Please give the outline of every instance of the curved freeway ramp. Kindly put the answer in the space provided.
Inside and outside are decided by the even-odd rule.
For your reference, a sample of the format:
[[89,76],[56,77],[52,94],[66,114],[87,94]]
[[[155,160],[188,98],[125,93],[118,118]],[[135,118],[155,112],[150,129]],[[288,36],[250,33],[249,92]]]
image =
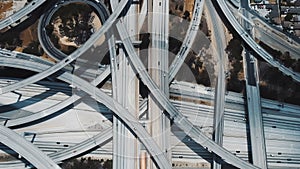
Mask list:
[[204,2],[206,0],[195,0],[194,3],[195,4],[191,21],[185,37],[180,49],[178,53],[170,66],[169,71],[169,83],[171,82],[176,75],[180,69],[186,58],[194,42],[196,36],[199,30],[199,25],[201,21],[201,17],[203,12]]
[[[49,154],[49,156],[54,162],[59,163],[63,161],[77,156],[83,154],[96,147],[111,139],[112,137],[112,127],[105,129],[101,132],[93,137],[85,140],[78,144],[69,148],[53,153]],[[10,161],[12,162],[7,162],[3,164],[0,163],[0,168],[10,169],[17,168],[24,168],[24,164],[22,162],[18,161]]]
[[[30,123],[37,120],[44,118],[53,114],[61,110],[70,105],[78,100],[84,95],[85,95],[84,92],[80,92],[80,93],[72,95],[72,96],[65,100],[45,110],[35,113],[31,115],[15,119],[8,120],[6,123],[7,128],[8,127],[14,127]],[[51,62],[48,62],[40,58],[35,56],[22,53],[17,53],[0,49],[0,56],[2,57],[17,58],[21,58],[25,60],[32,60],[37,63],[45,64],[46,65],[51,66],[55,65]],[[90,83],[96,86],[104,80],[110,73],[110,69],[109,67],[104,70],[104,72],[94,79],[94,80]]]
[[42,72],[32,76],[19,82],[0,88],[0,94],[10,92],[25,86],[36,82],[47,77],[63,68],[64,67],[69,64],[73,61],[78,58],[87,50],[93,46],[98,39],[104,35],[117,19],[120,14],[121,13],[128,2],[128,0],[122,0],[116,8],[115,12],[113,14],[112,13],[108,19],[101,28],[101,29],[91,36],[89,40],[83,45],[78,49],[68,56],[53,66]]
[[[80,89],[92,96],[98,101],[102,103],[116,114],[130,129],[138,138],[144,145],[149,153],[152,157],[158,166],[158,167],[166,169],[172,169],[168,161],[161,151],[160,149],[153,139],[141,124],[137,120],[134,116],[129,113],[128,110],[123,107],[115,100],[97,88],[86,81],[78,77],[67,72],[61,72],[60,76],[59,78],[64,81],[75,86]],[[37,63],[30,61],[13,58],[0,58],[0,64],[5,66],[18,68],[30,70],[35,71],[41,71],[46,70],[50,68],[50,66]]]
[[46,0],[34,0],[32,1],[24,7],[12,15],[0,21],[0,30],[5,28],[16,22],[24,17],[25,17],[30,13],[42,5]]
[[144,65],[139,58],[135,51],[130,38],[122,22],[120,20],[116,25],[125,48],[129,56],[130,61],[133,65],[133,69],[139,74],[142,81],[148,88],[155,98],[159,103],[169,114],[170,118],[174,121],[176,125],[180,128],[188,135],[192,138],[197,138],[195,141],[201,145],[208,148],[211,152],[212,151],[222,158],[225,161],[237,167],[245,169],[254,169],[254,168],[258,169],[257,167],[240,159],[227,150],[217,144],[202,133],[199,129],[194,127],[192,123],[183,116],[178,110],[159,89],[155,82],[151,78],[147,72],[147,70]]
[[[41,45],[45,52],[50,56],[57,61],[59,61],[67,57],[67,55],[55,47],[51,41],[48,37],[45,27],[50,23],[52,17],[55,13],[60,7],[73,3],[79,3],[83,1],[81,0],[66,0],[62,2],[59,2],[49,10],[42,15],[39,21],[38,28],[38,38]],[[90,1],[85,1],[83,2],[89,5],[95,9],[103,25],[106,19],[107,21],[109,11],[106,9],[104,4],[100,1],[92,0],[88,0]],[[83,47],[87,50],[89,48]],[[118,10],[116,14],[120,13],[119,12]],[[90,44],[92,42],[86,42]]]
[[[136,52],[121,19],[117,20],[119,16],[129,1],[123,0],[116,4],[111,4],[114,11],[100,30],[93,35],[84,45],[70,55],[63,59],[58,63],[54,65],[32,58],[18,58],[19,55],[6,52],[0,52],[4,57],[0,57],[0,65],[30,70],[35,71],[39,73],[26,79],[8,86],[0,88],[0,94],[10,92],[36,82],[56,72],[59,72],[58,78],[68,83],[73,85],[77,88],[90,95],[110,109],[122,120],[145,146],[151,156],[152,156],[158,167],[166,169],[171,167],[168,161],[161,150],[145,129],[136,118],[131,115],[128,111],[115,100],[100,90],[92,84],[62,69],[81,55],[86,51],[91,48],[96,41],[107,32],[116,21],[117,23],[117,28],[126,51],[128,53],[132,68],[138,73],[141,79],[151,92],[159,104],[165,109],[172,120],[179,127],[191,138],[195,138],[195,142],[207,148],[209,152],[213,152],[222,158],[226,162],[240,168],[247,169],[253,169],[258,168],[237,157],[227,150],[220,146],[210,139],[189,121],[170,101],[159,89],[155,83],[151,78]],[[27,146],[26,139],[15,140],[21,136],[0,125],[1,132],[0,137],[2,142],[12,148],[23,156],[38,168],[59,168],[53,161],[31,145]],[[288,69],[276,61],[265,51],[251,38],[247,34],[235,19],[233,15],[226,13],[226,5],[224,0],[217,0],[225,15],[236,30],[244,40],[250,47],[272,65],[280,69],[284,73],[293,77],[296,81],[300,82],[300,75]],[[199,13],[202,13],[203,0],[195,0],[196,6],[194,9],[193,21],[190,26],[189,30],[177,58],[179,58],[171,68],[172,72],[169,79],[173,79],[180,67],[194,39],[193,26],[199,25],[200,20]],[[74,149],[69,149],[50,156],[57,162],[69,157],[83,153],[92,147],[95,147],[111,137],[110,128],[103,132],[103,137],[94,138],[91,140],[87,140],[88,143],[83,142],[75,146]],[[62,108],[71,103],[70,100],[47,112],[48,114]],[[15,22],[13,18],[9,18],[10,22],[1,22],[2,24],[7,25],[11,22]],[[34,5],[42,0],[30,2]],[[78,95],[75,99],[79,99]],[[29,120],[33,120],[31,116]],[[26,14],[21,14],[22,17]],[[71,150],[73,153],[69,154]]]
[[254,51],[260,56],[267,62],[273,66],[278,68],[280,71],[286,75],[291,76],[295,81],[300,82],[300,74],[289,69],[274,59],[270,54],[260,47],[243,28],[237,21],[224,0],[217,0],[215,1],[219,4],[218,5],[229,22],[235,30],[240,36],[248,46],[250,46],[253,51]]
[[41,151],[29,142],[19,135],[13,131],[1,125],[0,126],[0,137],[1,143],[2,143],[21,155],[33,165],[37,168],[42,169],[50,169],[48,168],[55,169],[60,169],[60,167],[46,155]]

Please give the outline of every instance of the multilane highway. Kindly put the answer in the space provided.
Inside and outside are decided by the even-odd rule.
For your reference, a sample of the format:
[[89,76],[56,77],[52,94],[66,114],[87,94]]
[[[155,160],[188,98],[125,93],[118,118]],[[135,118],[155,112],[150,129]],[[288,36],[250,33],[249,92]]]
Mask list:
[[[247,3],[242,6],[242,8],[237,9],[234,7],[229,3],[227,3],[228,6],[233,13],[237,18],[241,17],[251,24],[253,27],[254,34],[256,38],[277,50],[282,51],[288,51],[290,54],[292,58],[298,58],[300,55],[300,53],[298,49],[299,48],[299,44],[295,41],[283,33],[279,31],[272,26],[271,26],[264,20],[257,16],[256,12],[255,12],[251,9]],[[247,19],[241,12],[242,11],[246,14],[250,16]],[[245,1],[240,1],[243,2]]]
[[0,94],[6,93],[20,88],[25,86],[36,82],[47,77],[61,69],[79,57],[87,50],[92,47],[94,43],[96,43],[98,39],[102,37],[107,30],[109,29],[120,14],[123,9],[128,2],[129,1],[123,0],[117,5],[115,12],[110,15],[110,16],[101,28],[100,30],[93,34],[88,41],[84,44],[77,50],[50,68],[46,70],[45,71],[35,75],[16,83],[0,88]]
[[254,51],[262,58],[267,62],[273,66],[276,67],[282,72],[287,75],[292,77],[295,81],[300,82],[300,74],[291,70],[291,69],[286,68],[286,67],[278,62],[279,61],[274,60],[274,58],[258,45],[244,29],[238,22],[230,10],[225,1],[226,0],[216,0],[217,3],[219,7],[222,11],[226,18],[227,18],[229,22],[235,30],[240,36],[248,46],[250,46],[253,51]]
[[[34,114],[20,118],[7,121],[6,126],[9,127],[17,126],[32,122],[51,115],[59,111],[75,102],[85,95],[81,92],[80,92],[72,95],[72,96],[65,100],[45,110],[43,110]],[[4,57],[10,57],[21,58],[27,60],[33,60],[36,62],[52,66],[53,64],[52,62],[48,62],[46,61],[31,55],[20,53],[13,53],[8,51],[2,50],[1,49],[0,54]],[[107,68],[96,78],[91,82],[94,86],[96,86],[102,82],[109,74],[109,68]]]
[[[206,118],[212,122],[213,116],[213,110],[212,106],[198,105],[195,103],[189,103],[182,101],[172,101],[172,103],[182,111],[189,119],[193,119],[201,113],[201,116],[195,121],[193,121],[193,124],[196,125],[202,124],[203,121],[207,121]],[[268,108],[263,107],[263,111],[270,112],[269,114],[264,114],[265,118],[264,122],[267,132],[274,136],[267,138],[268,142],[275,139],[278,139],[277,135],[285,136],[283,137],[288,140],[293,138],[297,138],[293,132],[289,132],[286,130],[282,130],[282,133],[277,133],[272,126],[277,126],[277,132],[281,128],[287,125],[287,123],[279,124],[281,117],[276,112],[274,117],[271,113],[270,108],[271,106],[266,107]],[[239,127],[236,131],[235,123],[245,124],[246,123],[243,119],[245,115],[244,110],[232,110],[240,106],[235,106],[226,108],[225,117],[227,128],[229,123],[231,129],[225,133],[225,139],[234,133],[240,133],[237,135],[244,135],[246,131],[240,130],[243,128]],[[192,84],[188,84],[185,88],[184,83],[178,83],[172,86],[173,90],[171,91],[171,95],[180,94],[176,97],[180,96],[184,98],[186,97],[188,98],[197,92],[204,93],[203,89],[194,89]],[[279,146],[274,146],[278,143],[271,145],[277,149],[269,150],[267,154],[277,154],[277,152],[282,152],[280,153],[285,154],[290,150],[280,150]],[[178,150],[175,151],[179,153],[173,155],[173,158],[178,158],[178,156],[182,155],[186,158],[197,158],[195,153],[188,156]],[[236,148],[238,146],[233,143],[232,148],[228,147],[229,144],[226,142],[227,147],[230,148],[232,152],[239,151],[247,151],[242,148]],[[241,95],[235,96],[229,93],[228,97],[239,97],[235,100],[243,100]],[[295,112],[288,115],[290,116],[289,121],[296,118],[292,116],[300,113]],[[209,99],[213,97],[211,92],[204,96]],[[273,111],[277,111],[275,107],[279,104],[275,102],[274,105]],[[244,142],[238,142],[238,145],[242,147]],[[274,156],[270,158],[274,160],[279,157]],[[282,155],[280,157],[283,162],[285,157]],[[288,130],[292,130],[295,128],[291,126]],[[280,112],[284,114],[288,114],[288,112]],[[211,123],[207,123],[205,126],[211,125]],[[183,149],[189,153],[188,149]],[[243,105],[243,102],[242,102],[236,104],[240,104]],[[49,149],[53,149],[49,145]],[[293,110],[297,112],[297,109]],[[294,162],[297,159],[293,159]],[[193,99],[198,99],[197,97]],[[288,105],[284,107],[289,107]],[[232,149],[234,147],[237,149]],[[272,121],[274,121],[272,125]],[[182,135],[183,133],[179,134]]]
[[247,169],[248,168],[258,168],[246,162],[235,156],[225,149],[217,144],[206,136],[198,129],[193,127],[190,121],[187,120],[170,102],[166,97],[159,89],[157,85],[153,81],[147,72],[145,67],[137,55],[132,45],[132,42],[129,37],[122,23],[121,19],[116,25],[125,48],[128,54],[134,70],[139,74],[142,81],[147,86],[151,93],[163,108],[168,112],[170,117],[178,127],[182,129],[186,134],[193,138],[197,138],[195,141],[201,145],[206,147],[215,153],[227,162],[233,165],[238,167]]
[[[6,63],[8,63],[8,65],[13,64],[11,63],[9,64],[9,62],[6,61]],[[11,57],[10,56],[10,58],[11,58]],[[15,62],[14,61],[14,63],[15,63]],[[275,105],[275,107],[276,107],[276,106]]]
[[[143,83],[147,86],[154,98],[160,106],[166,110],[167,114],[170,118],[186,135],[190,136],[195,143],[205,147],[208,151],[216,154],[224,161],[237,167],[245,169],[250,168],[257,168],[234,155],[229,151],[212,141],[200,128],[195,126],[193,122],[188,120],[168,98],[162,92],[151,78],[132,45],[133,43],[128,33],[123,24],[123,18],[117,20],[128,1],[123,0],[117,3],[112,3],[113,14],[106,21],[101,29],[97,32],[81,47],[70,55],[62,59],[61,61],[54,65],[42,61],[36,62],[32,62],[36,59],[27,59],[15,57],[9,54],[5,51],[0,54],[6,56],[0,59],[0,64],[3,66],[13,67],[35,71],[39,73],[19,82],[0,88],[0,94],[11,92],[36,82],[58,71],[58,78],[85,92],[93,97],[115,113],[138,138],[144,145],[148,152],[152,156],[158,168],[171,168],[169,161],[159,147],[140,123],[130,112],[116,101],[90,83],[63,69],[64,67],[78,58],[86,51],[90,49],[95,42],[109,30],[115,21],[122,42],[124,52],[128,54],[129,61],[132,68],[139,76]],[[243,31],[240,25],[235,25],[236,20],[232,19],[231,14],[226,13],[226,4],[224,3],[221,7],[226,16],[234,26],[246,42],[259,54],[264,58],[270,61],[273,66],[279,66],[279,69],[285,73],[292,76],[294,79],[299,80],[299,75],[287,69],[275,61],[256,44],[249,40],[248,34]],[[186,43],[183,43],[182,49],[177,58],[182,58],[174,63],[180,63],[170,68],[174,70],[169,79],[172,81],[184,60],[187,50],[183,45],[191,46],[194,37],[193,32],[194,28],[190,26],[186,39]],[[199,3],[196,2],[194,10],[192,25],[198,27],[200,19],[198,12],[202,12],[203,0]],[[286,124],[281,124],[285,127],[293,126],[295,122],[286,122]],[[88,149],[81,143],[77,148],[82,151]],[[98,78],[99,82],[108,74],[109,67],[103,76]],[[101,144],[100,142],[109,138],[109,133],[106,137],[101,139],[97,144]],[[280,110],[285,109],[285,107],[272,106]],[[115,71],[112,64],[111,74],[117,73]],[[115,45],[112,38],[110,49]],[[39,156],[38,152],[33,153],[33,156]],[[61,105],[55,109],[57,110],[61,108],[65,105]],[[204,112],[209,112],[212,110],[204,109]],[[233,102],[240,101],[233,98]],[[218,1],[220,5],[224,1]],[[34,159],[29,162],[35,163]],[[272,125],[272,120],[268,121]],[[54,112],[54,110],[50,110],[49,112]],[[272,143],[270,140],[267,144]],[[63,104],[70,104],[70,102]]]
[[[143,126],[123,107],[117,102],[100,90],[86,81],[67,72],[63,72],[60,76],[65,81],[88,93],[90,95],[94,97],[101,103],[102,103],[111,110],[118,115],[118,117],[124,121],[131,129],[135,133],[139,139],[145,146],[149,153],[153,158],[158,166],[161,168],[171,168],[170,164],[167,161],[166,157],[162,154],[158,146],[150,136]],[[1,58],[1,63],[5,63],[5,66],[23,68],[21,69],[26,69],[30,68],[30,70],[35,71],[42,71],[46,70],[50,66],[38,64],[35,65],[30,63],[30,61],[27,61],[15,59],[14,63],[9,62],[9,58]]]
[[18,134],[11,130],[1,125],[0,126],[0,135],[1,143],[9,147],[13,150],[18,153],[31,163],[34,166],[38,168],[45,169],[53,168],[54,169],[60,169],[60,167],[55,163],[46,155],[40,150],[33,145]]
[[[260,94],[259,87],[258,71],[258,67],[256,63],[256,59],[251,55],[247,49],[244,48],[245,52],[243,60],[243,65],[245,74],[246,92],[247,110],[249,122],[252,157],[253,164],[263,169],[267,169],[266,148],[265,143],[265,139],[261,108]],[[249,18],[248,14],[245,9],[249,9],[249,4],[246,2],[241,2],[242,11],[241,11],[243,15],[247,18]],[[241,20],[241,24],[246,31],[249,26],[249,23],[245,22],[245,20]],[[248,33],[252,35],[253,34],[252,30],[248,30]]]
[[[177,93],[183,97],[189,97],[193,94],[195,94],[194,88],[192,88],[192,85],[191,85],[184,87],[184,86],[180,84],[179,86],[175,88],[176,90],[172,91],[172,93],[177,91]],[[173,102],[171,102],[175,105],[177,105],[180,107],[185,107],[189,109],[184,110],[182,111],[186,112],[185,114],[189,112],[191,112],[195,110],[201,110],[202,113],[208,112],[212,112],[214,110],[212,109],[208,110],[204,109],[203,110],[196,108],[198,107],[193,108],[191,107],[198,105],[194,103],[192,104],[188,104],[185,106],[183,106],[181,101],[177,102],[179,103]],[[241,117],[237,116],[238,117],[233,116],[229,118],[230,117],[225,118],[231,121],[235,119],[238,121],[240,121],[240,120],[245,123],[242,119],[244,115],[240,115],[242,116]],[[268,133],[272,133],[272,129],[272,123],[267,125],[271,130],[268,130]],[[276,112],[276,107],[278,104],[279,103],[274,103],[275,108],[274,109]],[[287,135],[285,136],[288,140],[288,138],[292,138],[291,137]],[[208,116],[203,114],[200,116],[206,117]],[[212,113],[209,114],[210,118],[212,118]],[[214,97],[209,96],[205,96],[209,98],[213,98]],[[183,91],[189,91],[190,94],[189,94]],[[234,114],[238,115],[237,112],[235,114],[234,111],[232,115],[234,115]],[[199,124],[199,122],[195,121],[195,124]],[[278,125],[274,124],[273,125],[277,125],[277,128],[281,128]],[[238,96],[241,98],[237,100],[242,100],[241,96]],[[239,111],[243,114],[243,110],[241,110]],[[199,120],[199,121],[203,121],[201,117]],[[285,133],[292,133],[290,132],[282,132]],[[279,119],[282,119],[279,117],[277,121],[277,123]],[[294,114],[295,116],[295,113],[291,113],[291,115]],[[291,119],[295,119],[293,116]],[[267,108],[267,110],[269,109],[271,108]],[[193,114],[191,117],[193,118]],[[238,133],[241,133],[239,132],[235,131]],[[191,157],[195,158],[194,156]],[[181,91],[180,90],[178,91],[179,88]],[[243,104],[242,101],[241,104]],[[276,136],[273,137],[276,138]],[[183,95],[180,94],[185,94]],[[286,105],[285,107],[287,107]],[[286,114],[285,112],[284,114]],[[184,96],[185,95],[187,96]],[[232,134],[232,131],[231,132]],[[282,137],[282,134],[281,135]],[[180,153],[179,154],[180,156]]]

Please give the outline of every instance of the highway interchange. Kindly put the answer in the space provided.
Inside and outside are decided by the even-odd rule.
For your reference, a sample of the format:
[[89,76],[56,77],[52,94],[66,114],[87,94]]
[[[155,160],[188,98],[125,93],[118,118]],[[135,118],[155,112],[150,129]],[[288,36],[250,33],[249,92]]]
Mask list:
[[[250,8],[248,4],[243,3],[243,7],[240,3],[241,2],[247,2],[245,1],[240,1],[239,4],[239,8],[236,8],[229,3],[227,3],[228,6],[232,12],[237,18],[241,17],[245,19],[252,26],[253,26],[252,30],[256,38],[267,44],[273,48],[278,50],[281,51],[289,51],[290,55],[294,58],[298,58],[300,54],[299,50],[297,50],[299,47],[299,43],[290,37],[281,32],[276,29],[271,29],[275,27],[270,26],[270,24],[260,17]],[[248,19],[243,16],[244,15],[239,12],[244,9],[247,9],[242,12],[247,13],[251,19]]]
[[[115,22],[118,31],[118,35],[127,54],[128,60],[131,64],[132,70],[138,74],[142,82],[146,85],[156,101],[166,112],[168,117],[187,135],[199,145],[206,148],[209,152],[217,155],[224,161],[239,168],[258,168],[235,155],[224,147],[222,147],[222,140],[215,142],[194,123],[181,112],[175,105],[176,103],[170,101],[151,78],[133,46],[133,43],[123,23],[123,19],[119,17],[124,8],[128,3],[128,1],[122,0],[123,1],[111,3],[113,11],[99,31],[94,34],[85,44],[69,56],[61,57],[59,53],[54,54],[49,52],[48,54],[54,58],[62,58],[55,64],[30,55],[3,50],[0,51],[1,56],[0,61],[1,66],[13,67],[40,72],[28,78],[0,88],[0,94],[6,94],[20,89],[37,82],[59,71],[58,78],[70,84],[77,90],[83,90],[74,95],[47,109],[19,119],[6,119],[1,135],[4,144],[11,148],[23,156],[34,166],[38,168],[55,168],[43,165],[47,165],[47,163],[40,164],[41,161],[48,161],[48,164],[59,168],[54,162],[58,163],[64,160],[82,153],[106,141],[111,138],[111,127],[105,130],[90,141],[88,140],[62,152],[50,156],[52,160],[46,156],[39,150],[31,145],[25,148],[32,148],[31,151],[22,149],[18,149],[23,145],[30,144],[26,140],[19,137],[11,130],[5,127],[18,126],[39,120],[63,109],[78,100],[86,94],[90,95],[99,102],[103,104],[108,108],[126,124],[138,139],[145,147],[159,168],[172,168],[171,164],[161,151],[160,147],[158,146],[145,129],[131,113],[118,102],[102,91],[95,86],[105,80],[109,74],[115,74],[113,65],[107,68],[95,79],[90,83],[77,76],[70,73],[66,66],[83,55],[85,51],[95,49],[94,43],[103,35],[110,36],[109,30]],[[204,0],[195,0],[195,6],[189,28],[180,50],[176,58],[170,66],[168,82],[172,82],[184,61],[197,33],[204,5]],[[255,42],[236,20],[223,0],[216,0],[218,4],[225,16],[248,45],[259,55],[272,65],[277,67],[283,72],[299,82],[300,78],[298,73],[293,72],[277,62]],[[15,14],[0,22],[1,29],[9,26],[24,17],[44,3],[43,0],[30,2],[28,8],[24,8]],[[219,107],[215,107],[215,116],[221,120],[223,115],[217,115],[218,112],[226,111],[224,103],[225,97],[224,84],[224,72],[222,67],[219,76],[220,81],[216,91],[216,100]],[[217,43],[217,51],[221,61],[224,57],[222,53],[224,47],[224,43]],[[216,39],[220,36],[220,25],[214,27]],[[215,130],[217,136],[221,138],[226,129]],[[10,133],[11,139],[15,139],[18,137],[18,141],[9,140],[5,133]],[[114,39],[111,38],[110,49],[113,49]],[[16,163],[12,167],[19,167],[23,164]],[[208,9],[212,8],[212,4],[207,4]],[[45,44],[43,48],[50,49]],[[76,148],[76,153],[69,153],[75,150]],[[275,109],[279,107],[275,103]],[[210,117],[216,121],[216,117]]]

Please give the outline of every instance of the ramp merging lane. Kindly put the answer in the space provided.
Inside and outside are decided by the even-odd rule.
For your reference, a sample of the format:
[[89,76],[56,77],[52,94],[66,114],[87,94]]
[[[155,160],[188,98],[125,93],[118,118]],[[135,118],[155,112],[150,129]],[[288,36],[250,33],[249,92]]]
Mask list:
[[[8,60],[12,60],[9,62],[10,61],[5,61],[5,63],[7,63],[9,65],[14,65],[14,63],[16,63],[18,59],[8,58],[6,59]],[[34,65],[30,67],[33,67],[31,68],[37,70],[37,64],[35,63],[29,62],[31,61],[25,61],[27,62],[23,62],[30,66],[30,63]],[[271,100],[271,102],[269,101],[265,101],[262,103],[267,104],[264,106],[267,106],[266,108],[269,109],[274,109],[274,106],[269,107],[267,105],[271,104],[273,104]],[[274,103],[275,107],[276,110],[276,107],[277,103]],[[291,107],[289,106],[285,106],[285,108]],[[42,69],[38,70],[40,71],[44,70]],[[238,104],[243,104],[243,102],[242,102]],[[25,65],[21,66],[24,67],[24,66]],[[193,93],[192,91],[191,95]],[[22,65],[21,63],[20,66]],[[213,97],[208,97],[211,98]],[[2,63],[1,61],[0,63]],[[289,110],[288,108],[287,110]]]
[[[64,81],[75,86],[80,89],[92,96],[98,101],[103,104],[115,113],[133,132],[144,145],[151,156],[155,161],[157,165],[161,168],[167,169],[171,169],[169,162],[163,154],[158,146],[145,129],[138,121],[134,116],[129,113],[127,109],[122,106],[116,101],[106,94],[88,82],[78,77],[67,72],[60,72],[63,73],[59,75],[59,79]],[[11,58],[0,58],[0,63],[6,66],[10,67],[14,67],[36,71],[41,71],[45,70],[49,68],[49,66],[27,61],[15,59],[12,62]]]
[[32,1],[24,7],[12,15],[0,21],[0,30],[1,30],[7,27],[16,22],[22,18],[29,14],[36,9],[42,5],[46,0],[34,0]]
[[195,0],[194,3],[195,4],[194,6],[192,18],[184,40],[178,53],[170,66],[169,71],[169,83],[171,82],[176,75],[177,73],[180,69],[185,60],[185,59],[190,51],[196,36],[199,30],[199,25],[201,21],[201,17],[203,12],[204,1],[206,0]]
[[128,2],[128,0],[122,0],[120,2],[116,8],[115,12],[110,15],[110,16],[101,28],[101,29],[91,36],[89,40],[78,49],[68,56],[53,66],[42,72],[32,76],[19,82],[0,88],[0,94],[1,94],[13,91],[17,89],[36,82],[47,77],[52,74],[58,71],[73,61],[78,58],[87,50],[93,46],[99,38],[103,36],[113,24],[117,19],[120,14],[121,13]]
[[[219,156],[224,161],[237,167],[245,169],[256,169],[257,167],[240,159],[227,150],[220,146],[210,139],[181,113],[159,89],[157,85],[152,80],[143,64],[139,58],[132,44],[133,44],[122,22],[122,19],[117,20],[122,11],[128,3],[128,0],[122,0],[117,4],[111,4],[114,11],[98,32],[97,32],[81,47],[70,55],[63,59],[58,63],[54,65],[48,62],[40,60],[25,54],[12,53],[1,49],[0,53],[3,57],[0,58],[0,64],[4,66],[20,68],[40,72],[35,75],[16,83],[0,88],[0,94],[10,92],[36,82],[56,72],[59,72],[58,78],[70,84],[83,91],[82,94],[86,93],[92,96],[111,110],[124,122],[145,146],[148,152],[152,156],[158,167],[166,169],[172,168],[161,150],[149,134],[133,115],[116,101],[96,87],[95,84],[100,83],[108,76],[110,68],[107,68],[92,84],[62,69],[70,63],[81,56],[84,52],[91,48],[96,41],[107,32],[116,21],[117,28],[123,44],[129,56],[132,67],[139,75],[143,82],[154,96],[156,100],[167,112],[172,121],[189,136],[195,139],[196,142]],[[0,126],[0,132],[1,142],[10,147],[23,156],[37,168],[60,168],[51,159],[20,136],[4,126]],[[198,30],[203,9],[204,0],[195,0],[195,4],[192,21],[180,50],[170,68],[169,81],[173,79],[183,63],[192,45]],[[216,0],[227,18],[236,30],[248,45],[263,58],[272,65],[279,68],[280,71],[300,82],[300,75],[283,66],[276,61],[264,50],[247,34],[228,9],[224,0]],[[71,148],[50,155],[55,162],[60,162],[65,159],[81,154],[94,147],[110,139],[112,135],[110,127],[94,137],[87,140]],[[24,8],[8,18],[0,22],[0,30],[17,21],[41,5],[46,0],[37,0],[32,2]],[[41,112],[34,116],[28,117],[27,121],[44,117],[63,108],[79,99],[81,95],[73,95],[68,99],[52,107],[45,112]],[[18,121],[11,121],[7,126],[13,126],[25,122],[27,117]],[[110,47],[115,45],[111,42]],[[110,71],[114,71],[113,67]]]
[[240,36],[248,46],[250,46],[253,51],[254,51],[267,62],[273,66],[278,68],[280,71],[286,75],[291,76],[295,81],[300,82],[300,74],[289,69],[275,60],[274,59],[271,55],[259,46],[244,29],[238,22],[235,17],[230,10],[225,1],[226,0],[215,0],[222,11],[224,15],[225,15],[229,22],[235,30]]
[[[75,102],[85,95],[82,91],[78,93],[72,95],[72,96],[65,100],[45,110],[35,113],[31,115],[20,118],[8,120],[6,123],[7,128],[8,127],[13,127],[26,124],[46,117],[51,115],[59,111]],[[46,61],[38,57],[31,55],[21,53],[17,53],[0,49],[0,54],[3,57],[19,58],[27,60],[32,60],[35,62],[45,64],[49,66],[55,65],[51,62]],[[110,68],[108,67],[100,75],[91,82],[94,86],[96,86],[102,82],[110,73]]]
[[0,126],[0,135],[1,143],[9,147],[13,150],[18,153],[31,163],[33,165],[38,168],[45,169],[50,169],[48,168],[56,169],[60,169],[60,167],[50,158],[32,144],[19,135],[13,131],[1,125]]
[[[215,23],[212,23],[212,38],[216,45],[216,50],[215,55],[216,53],[218,60],[218,72],[217,83],[215,92],[214,113],[214,124],[213,122],[214,128],[213,139],[218,145],[223,146],[224,125],[224,121],[225,99],[226,86],[225,77],[225,66],[227,62],[226,61],[227,56],[225,52],[226,46],[226,41],[223,26],[221,20],[217,15],[217,11],[213,8],[213,5],[211,1],[205,1],[205,6],[207,10],[208,15],[207,18],[209,18],[209,22],[211,22],[215,21]],[[221,164],[217,162],[217,158],[216,156],[213,162],[213,169],[221,169]]]
[[126,50],[129,55],[130,62],[132,63],[133,68],[139,75],[144,84],[146,85],[155,98],[159,103],[169,114],[170,118],[174,121],[176,125],[180,128],[188,135],[192,138],[196,138],[195,140],[196,142],[212,151],[222,158],[225,161],[237,167],[247,169],[254,168],[258,168],[251,164],[246,162],[235,156],[230,152],[217,144],[202,133],[199,129],[194,127],[192,123],[183,116],[169,100],[159,89],[158,87],[149,75],[145,67],[139,58],[135,51],[130,38],[123,24],[121,19],[116,25],[123,43]]

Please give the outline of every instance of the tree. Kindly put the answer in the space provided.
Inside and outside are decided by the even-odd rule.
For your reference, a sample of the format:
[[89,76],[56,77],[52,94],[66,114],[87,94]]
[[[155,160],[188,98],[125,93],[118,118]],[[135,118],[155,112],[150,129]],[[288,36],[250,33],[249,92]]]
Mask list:
[[293,17],[294,16],[290,13],[289,13],[285,16],[284,20],[287,21],[291,21],[291,20]]
[[43,55],[44,51],[43,50],[40,46],[39,42],[35,41],[34,41],[30,43],[28,47],[23,50],[24,53],[32,54],[38,56],[39,56]]

